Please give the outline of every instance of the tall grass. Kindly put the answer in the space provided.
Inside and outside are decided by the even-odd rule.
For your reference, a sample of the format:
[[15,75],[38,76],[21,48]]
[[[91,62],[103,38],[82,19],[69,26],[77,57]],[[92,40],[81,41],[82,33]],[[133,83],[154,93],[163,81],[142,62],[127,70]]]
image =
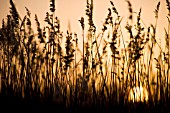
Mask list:
[[[108,14],[103,23],[103,27],[98,35],[96,32],[96,27],[93,18],[93,0],[87,0],[86,9],[86,15],[88,18],[88,24],[85,25],[84,17],[80,17],[80,29],[82,29],[82,37],[77,37],[77,33],[73,33],[68,29],[66,32],[66,36],[60,29],[60,23],[59,19],[55,14],[55,0],[50,0],[50,10],[46,13],[45,22],[48,24],[43,29],[38,19],[38,15],[35,15],[35,19],[37,31],[34,31],[32,27],[31,16],[31,12],[26,8],[27,13],[24,18],[20,17],[12,0],[10,0],[10,13],[5,20],[2,20],[2,26],[0,29],[0,57],[1,95],[3,97],[18,97],[24,100],[35,100],[39,102],[51,102],[69,109],[78,108],[85,109],[83,108],[91,109],[95,108],[99,110],[104,110],[108,111],[118,109],[123,112],[132,111],[130,112],[137,111],[138,105],[145,105],[144,110],[156,111],[152,108],[162,104],[161,109],[166,110],[166,106],[169,105],[169,71],[170,67],[169,42],[169,34],[170,26],[169,13],[167,16],[168,24],[167,29],[165,26],[165,48],[161,48],[161,46],[157,40],[157,28],[159,13],[159,9],[161,2],[158,3],[154,12],[155,14],[155,23],[153,23],[149,26],[144,26],[141,20],[142,10],[141,8],[136,15],[134,12],[132,4],[127,0],[127,2],[129,13],[129,17],[125,28],[128,34],[128,41],[125,42],[121,24],[123,17],[118,12],[114,3],[110,1],[111,6],[108,10]],[[137,95],[136,91],[137,87],[146,89],[145,91],[148,97],[142,97],[140,93],[139,99],[135,99]],[[78,48],[78,40],[83,40],[83,48]],[[170,4],[168,0],[166,0],[168,12],[170,12]],[[159,53],[154,53],[157,46],[159,49]],[[85,27],[88,29],[86,36]],[[122,106],[126,109],[121,109]],[[154,54],[160,54],[157,56]],[[140,100],[139,104],[137,100]]]

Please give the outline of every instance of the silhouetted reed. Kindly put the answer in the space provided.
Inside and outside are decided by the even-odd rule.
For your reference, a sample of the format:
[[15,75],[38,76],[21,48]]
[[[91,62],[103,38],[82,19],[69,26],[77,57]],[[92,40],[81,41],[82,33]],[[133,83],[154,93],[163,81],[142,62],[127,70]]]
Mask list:
[[[170,14],[167,14],[168,25],[165,29],[165,44],[164,49],[158,41],[157,36],[158,31],[157,27],[159,16],[159,10],[161,2],[158,3],[154,11],[155,15],[155,23],[145,27],[141,19],[142,11],[142,7],[137,14],[133,10],[132,3],[128,0],[126,1],[128,6],[129,13],[129,17],[125,28],[128,34],[126,37],[127,41],[125,41],[125,36],[122,31],[122,23],[123,18],[119,13],[112,1],[110,0],[111,8],[108,8],[108,14],[103,23],[101,31],[97,34],[93,16],[93,9],[94,7],[93,0],[87,0],[86,9],[86,15],[88,18],[87,26],[83,16],[79,20],[82,37],[78,37],[77,33],[72,33],[69,28],[65,33],[60,30],[60,20],[55,14],[55,0],[50,0],[50,11],[46,13],[46,16],[44,20],[47,24],[43,29],[38,19],[38,15],[35,15],[36,28],[34,32],[31,20],[31,13],[27,7],[25,7],[27,13],[22,19],[18,13],[14,3],[10,0],[10,13],[7,18],[2,20],[2,26],[0,29],[0,86],[1,93],[0,94],[2,102],[10,102],[16,99],[22,103],[36,103],[45,108],[50,106],[63,111],[79,111],[93,110],[101,112],[107,111],[108,112],[113,111],[117,109],[121,112],[145,112],[166,111],[169,104],[169,72],[170,66],[169,43],[170,19],[169,21]],[[168,0],[166,0],[167,9],[170,13],[170,4]],[[79,48],[78,39],[83,42],[82,48]],[[158,54],[154,51],[158,49]],[[143,107],[142,111],[138,110]]]

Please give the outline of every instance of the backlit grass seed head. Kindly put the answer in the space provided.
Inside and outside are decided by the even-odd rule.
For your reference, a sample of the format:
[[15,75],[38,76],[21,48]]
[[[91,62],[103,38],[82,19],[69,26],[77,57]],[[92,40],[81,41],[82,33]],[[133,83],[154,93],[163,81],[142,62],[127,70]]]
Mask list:
[[10,12],[14,20],[16,26],[17,24],[18,26],[20,18],[16,8],[15,5],[12,0],[10,0],[10,6],[11,4]]
[[50,11],[53,12],[55,11],[55,0],[50,0]]
[[170,16],[170,4],[169,0],[166,0],[167,8],[169,12],[168,11],[168,16]]
[[30,10],[26,7],[25,8],[27,12],[27,14],[30,18],[31,14]]
[[39,23],[37,15],[35,15],[35,20],[37,25],[38,37],[39,41],[40,39],[40,43],[44,43],[45,42],[43,38],[42,28],[41,30],[40,25],[40,23]]
[[158,18],[158,14],[160,6],[160,2],[159,1],[154,12],[155,14],[155,18]]
[[118,12],[112,1],[109,2],[111,3],[113,12],[117,14],[118,16]]
[[84,30],[85,25],[84,24],[84,18],[82,16],[81,19],[79,21],[83,30]]
[[126,0],[126,1],[128,4],[128,8],[130,13],[129,18],[131,21],[133,18],[133,14],[132,16],[133,11],[131,3],[129,0]]

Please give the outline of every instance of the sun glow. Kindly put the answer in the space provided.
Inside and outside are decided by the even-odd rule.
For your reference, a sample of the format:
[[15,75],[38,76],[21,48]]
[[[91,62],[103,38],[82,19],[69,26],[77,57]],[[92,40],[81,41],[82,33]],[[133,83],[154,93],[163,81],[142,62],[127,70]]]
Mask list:
[[146,88],[141,86],[140,87],[136,86],[138,87],[134,87],[134,88],[130,90],[129,95],[129,101],[136,102],[147,102],[148,100],[148,92]]

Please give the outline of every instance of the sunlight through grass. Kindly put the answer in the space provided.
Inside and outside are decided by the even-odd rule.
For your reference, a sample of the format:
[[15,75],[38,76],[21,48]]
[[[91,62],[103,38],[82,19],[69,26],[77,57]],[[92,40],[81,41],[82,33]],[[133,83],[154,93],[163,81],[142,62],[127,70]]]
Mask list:
[[129,95],[129,101],[138,102],[147,102],[148,100],[148,93],[147,89],[141,86],[140,87],[136,86],[138,87],[134,87],[134,88],[130,90]]

